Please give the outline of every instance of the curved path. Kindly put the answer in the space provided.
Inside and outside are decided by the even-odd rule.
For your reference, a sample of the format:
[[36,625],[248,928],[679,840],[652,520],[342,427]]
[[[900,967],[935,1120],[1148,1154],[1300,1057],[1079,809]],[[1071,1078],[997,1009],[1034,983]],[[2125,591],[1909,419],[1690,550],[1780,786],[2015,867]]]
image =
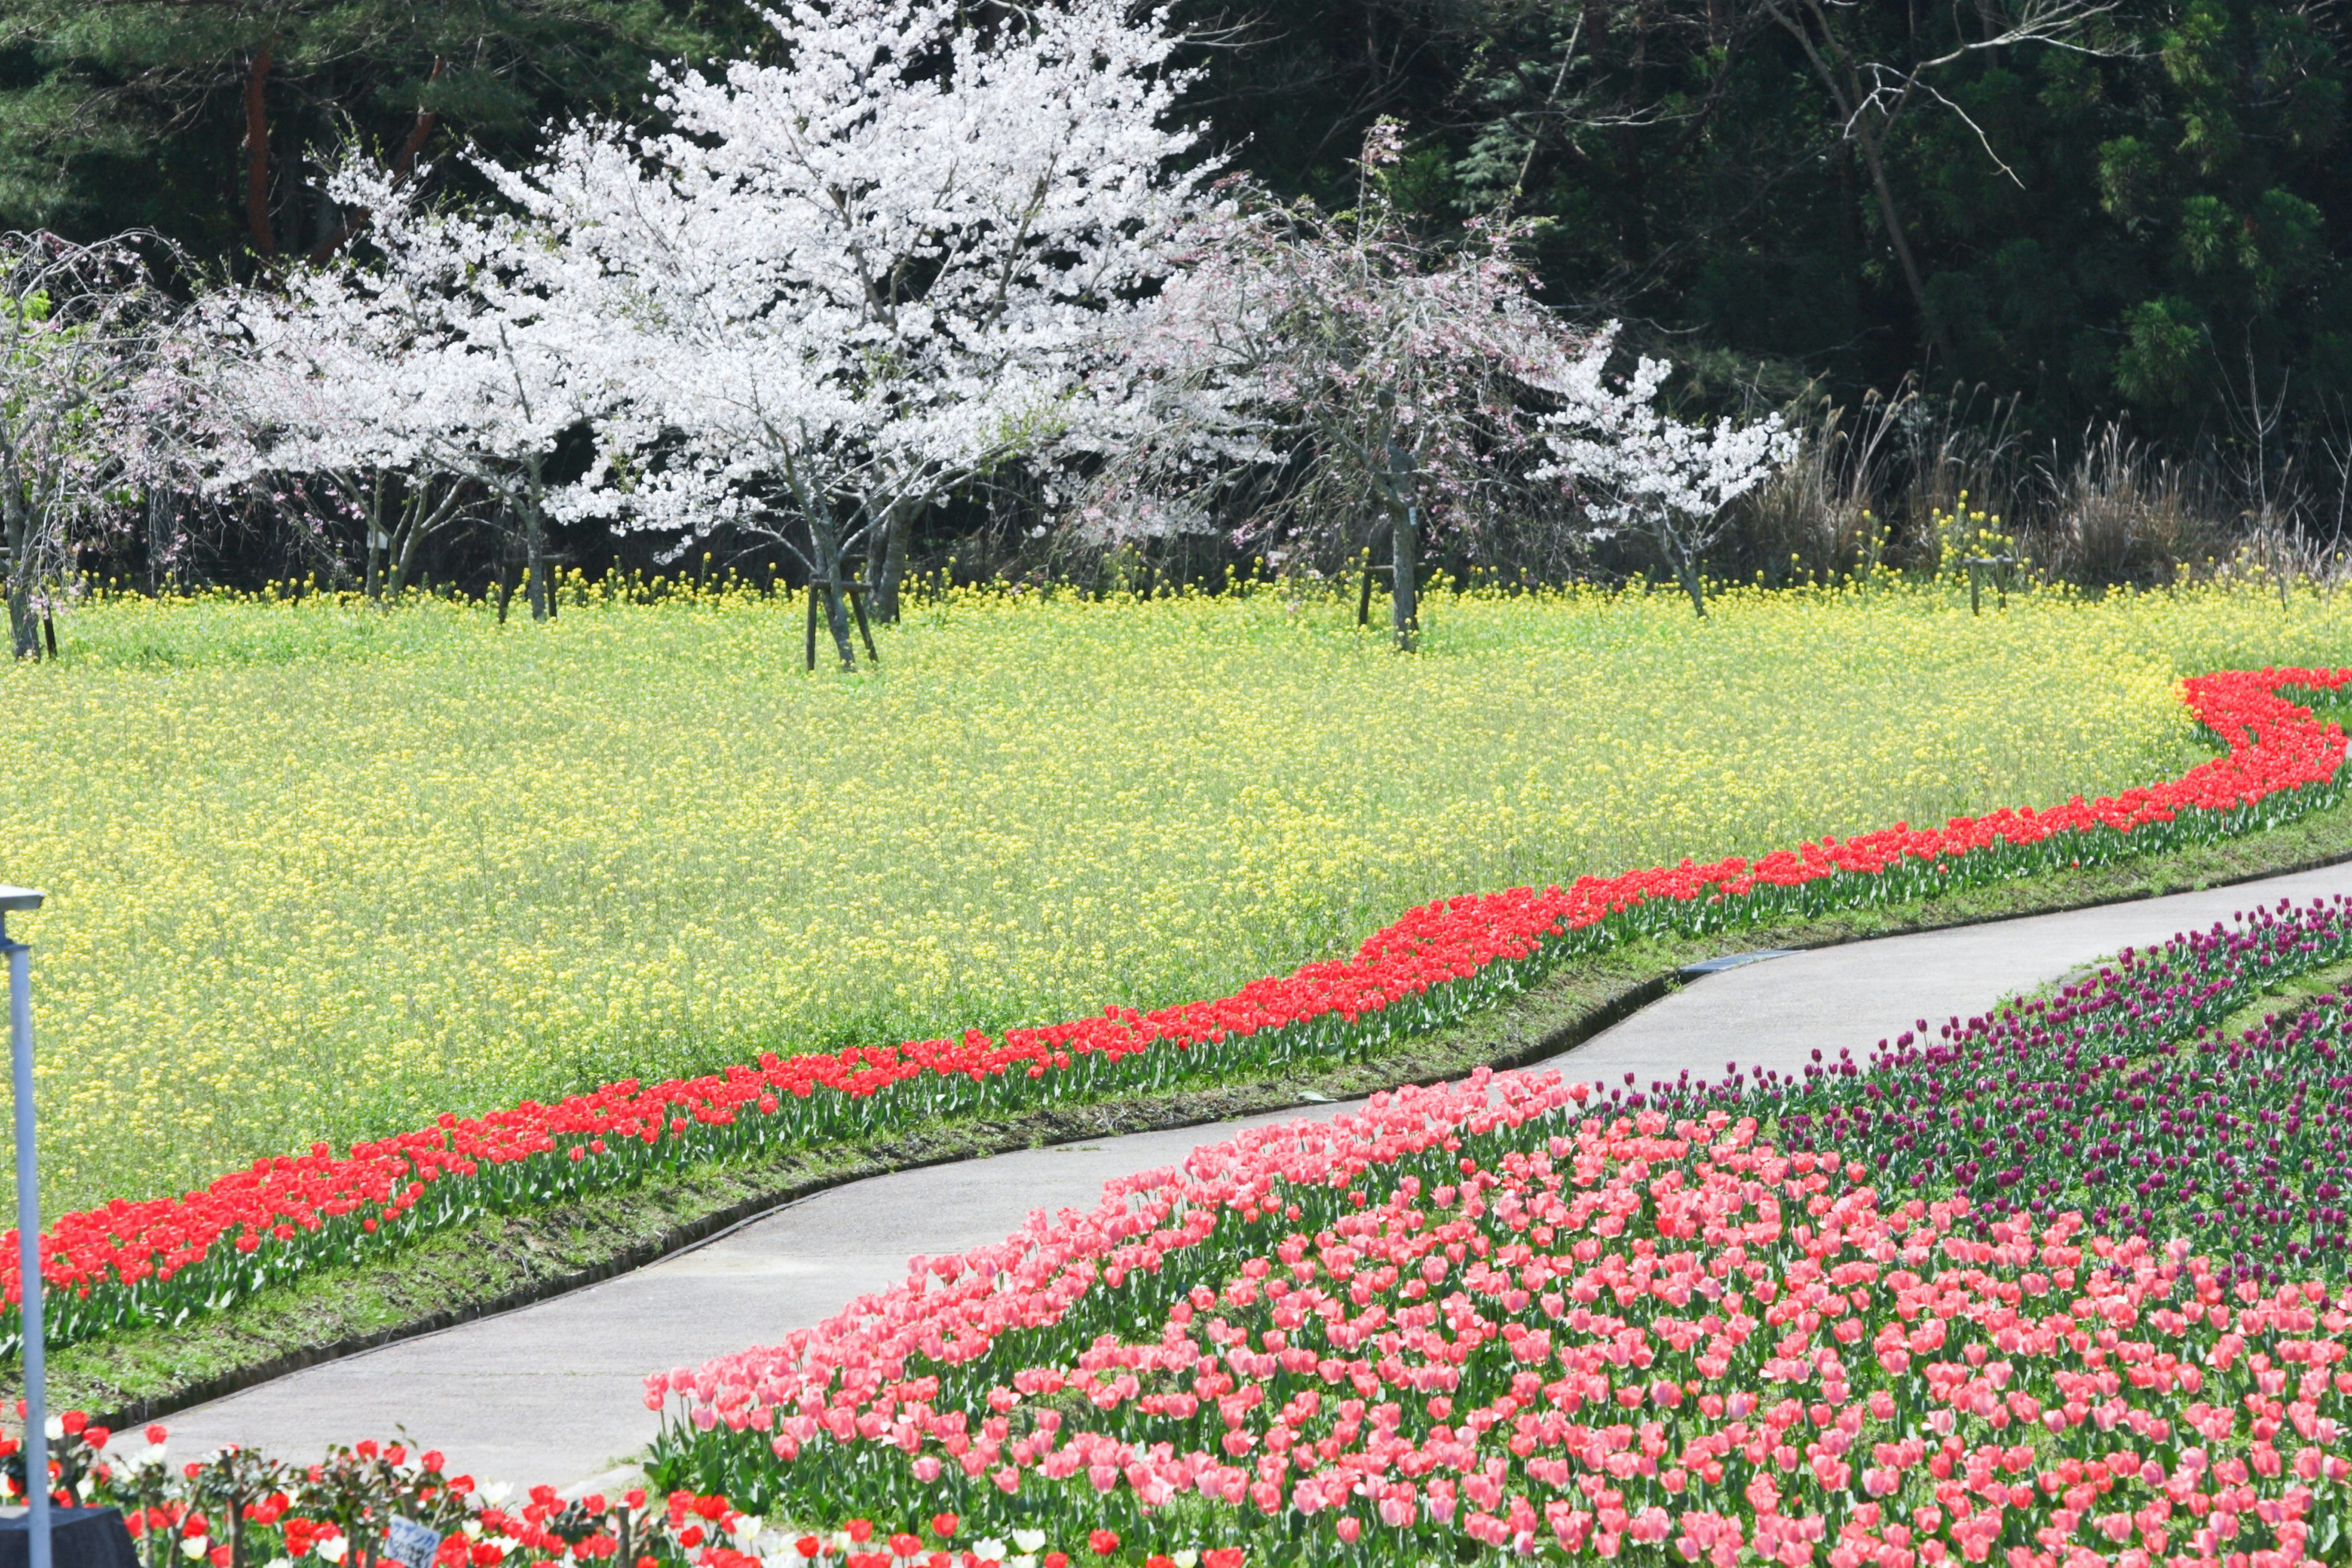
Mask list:
[[[699,1363],[824,1319],[856,1295],[894,1284],[912,1254],[941,1255],[1003,1237],[1034,1208],[1091,1207],[1107,1178],[1178,1163],[1190,1149],[1259,1121],[1337,1114],[1339,1106],[1311,1106],[1248,1121],[1113,1138],[881,1176],[800,1200],[660,1263],[562,1298],[300,1372],[169,1418],[174,1450],[184,1456],[231,1441],[295,1458],[401,1426],[415,1442],[446,1450],[454,1468],[522,1486],[543,1481],[575,1491],[607,1483],[655,1431],[640,1391],[646,1371]],[[1727,1059],[1789,1071],[1846,1048],[1859,1060],[1878,1040],[1916,1024],[1981,1013],[2010,993],[2049,983],[2105,954],[2224,920],[2256,904],[2352,893],[2352,864],[2212,890],[1804,952],[1706,974],[1549,1064],[1587,1080],[1720,1075]]]

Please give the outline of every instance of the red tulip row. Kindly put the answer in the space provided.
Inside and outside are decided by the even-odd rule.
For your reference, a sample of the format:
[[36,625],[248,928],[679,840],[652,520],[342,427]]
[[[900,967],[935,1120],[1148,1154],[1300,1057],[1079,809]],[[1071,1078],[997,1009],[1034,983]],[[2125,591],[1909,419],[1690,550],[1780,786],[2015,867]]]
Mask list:
[[[1809,843],[1751,861],[1735,858],[1433,902],[1368,939],[1353,956],[1252,982],[1229,996],[1144,1013],[1127,1008],[1051,1026],[781,1058],[650,1085],[635,1080],[467,1119],[446,1113],[429,1127],[349,1148],[261,1160],[187,1195],[122,1201],[60,1217],[40,1241],[51,1338],[62,1344],[135,1323],[174,1323],[321,1266],[352,1263],[481,1215],[592,1194],[695,1163],[856,1140],[941,1117],[1020,1110],[1372,1055],[1395,1039],[1445,1025],[1535,982],[1553,963],[1633,937],[1799,918],[2200,842],[2271,825],[2339,797],[2346,734],[2280,694],[2285,689],[2336,690],[2352,670],[2267,669],[2211,675],[2183,682],[2183,700],[2227,751],[2168,783],[2061,805]],[[13,1231],[0,1245],[0,1350],[14,1351],[19,1290]]]
[[1255,1559],[1332,1567],[1531,1555],[1800,1565],[2208,1563],[2268,1568],[2344,1561],[2352,1501],[2352,1288],[2227,1281],[2186,1247],[2090,1234],[2080,1214],[1979,1225],[1969,1200],[1882,1194],[1835,1150],[1787,1155],[1759,1141],[1753,1120],[1581,1114],[1587,1090],[1549,1073],[1399,1092],[1338,1123],[1261,1129],[1109,1189],[1102,1205],[956,1258],[915,1260],[908,1280],[778,1344],[648,1380],[648,1404],[669,1408],[653,1473],[801,1524],[949,1510],[973,1530],[1189,1546],[1242,1542]]

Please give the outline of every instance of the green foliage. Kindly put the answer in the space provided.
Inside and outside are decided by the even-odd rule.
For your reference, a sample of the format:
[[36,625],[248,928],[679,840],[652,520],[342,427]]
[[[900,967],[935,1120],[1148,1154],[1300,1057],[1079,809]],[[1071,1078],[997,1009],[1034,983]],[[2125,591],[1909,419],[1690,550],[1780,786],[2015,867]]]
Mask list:
[[2160,407],[2177,401],[2195,373],[2205,334],[2191,307],[2178,299],[2161,298],[2141,302],[2126,313],[2126,345],[2116,363],[2116,378],[2118,388],[2137,404]]

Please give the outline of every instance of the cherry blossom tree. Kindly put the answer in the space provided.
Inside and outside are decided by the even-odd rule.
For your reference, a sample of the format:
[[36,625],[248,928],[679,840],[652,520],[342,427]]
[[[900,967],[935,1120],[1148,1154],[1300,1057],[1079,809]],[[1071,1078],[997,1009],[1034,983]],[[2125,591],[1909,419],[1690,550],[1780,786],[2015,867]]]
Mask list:
[[1187,261],[1138,321],[1133,351],[1110,402],[1122,417],[1103,422],[1097,489],[1079,526],[1098,542],[1114,544],[1171,530],[1208,528],[1238,491],[1249,492],[1240,536],[1325,549],[1353,537],[1354,519],[1370,510],[1390,539],[1391,630],[1400,648],[1414,645],[1418,554],[1433,533],[1469,540],[1515,519],[1548,510],[1588,541],[1633,531],[1655,543],[1704,615],[1696,563],[1721,531],[1724,509],[1787,458],[1795,438],[1777,421],[1688,426],[1654,406],[1668,365],[1644,358],[1628,381],[1607,375],[1618,330],[1582,331],[1543,304],[1514,253],[1518,229],[1474,226],[1461,244],[1441,247],[1411,232],[1389,198],[1383,172],[1400,156],[1400,129],[1381,121],[1367,136],[1355,208],[1329,216],[1305,203],[1279,206],[1248,192],[1195,223]]
[[1416,575],[1423,542],[1441,531],[1474,537],[1507,508],[1527,504],[1544,456],[1537,421],[1585,350],[1588,336],[1543,306],[1512,249],[1520,234],[1510,227],[1474,227],[1460,245],[1439,247],[1414,235],[1389,196],[1383,173],[1401,154],[1401,128],[1383,121],[1367,134],[1356,207],[1330,216],[1305,202],[1282,206],[1247,191],[1193,226],[1188,262],[1139,321],[1123,387],[1111,402],[1128,416],[1106,425],[1119,440],[1103,443],[1108,484],[1087,511],[1085,526],[1106,543],[1215,514],[1220,490],[1257,484],[1275,495],[1240,531],[1284,549],[1338,544],[1369,510],[1389,537],[1392,633],[1400,647],[1412,647],[1417,626]]
[[297,272],[290,276],[291,293],[278,292],[275,278],[247,288],[226,287],[198,300],[196,315],[219,360],[224,399],[240,438],[205,475],[205,488],[215,497],[278,517],[304,553],[334,568],[341,567],[340,528],[365,511],[362,497],[382,493],[394,473],[422,465],[399,395],[405,390],[397,347],[385,317],[370,318],[355,310],[348,279]]
[[84,528],[103,516],[123,488],[140,480],[131,458],[139,447],[124,438],[136,426],[143,395],[152,395],[160,346],[171,334],[174,308],[153,282],[141,237],[127,236],[83,246],[44,232],[0,234],[0,540],[8,553],[6,595],[12,650],[18,658],[37,656],[40,628],[55,597],[70,580]]
[[782,59],[662,78],[656,106],[672,131],[647,138],[609,123],[570,129],[532,168],[491,174],[531,230],[505,258],[541,310],[532,330],[616,393],[593,417],[600,453],[589,476],[561,498],[567,514],[681,535],[681,551],[723,529],[782,543],[824,594],[832,635],[845,665],[852,658],[842,589],[854,551],[887,563],[909,515],[990,469],[1058,439],[1091,405],[1076,393],[1166,266],[1171,240],[1199,204],[1206,167],[1183,167],[1196,133],[1169,122],[1188,78],[1169,64],[1177,39],[1163,13],[1131,20],[1123,0],[1081,0],[982,13],[940,0],[797,0],[775,15]]
[[522,543],[531,614],[543,621],[554,613],[547,546],[551,505],[547,465],[558,441],[612,405],[611,363],[592,340],[572,339],[577,315],[551,305],[526,262],[549,238],[513,215],[436,212],[416,202],[406,181],[354,163],[334,179],[338,200],[370,216],[366,247],[230,297],[218,311],[223,329],[244,347],[234,377],[255,438],[247,478],[267,471],[325,477],[367,521],[372,557],[383,535],[387,477],[404,476],[411,494],[404,531],[406,551],[455,516],[469,485],[499,501]]
[[1628,377],[1607,374],[1619,330],[1612,321],[1591,342],[1559,384],[1562,405],[1541,420],[1545,440],[1558,460],[1542,473],[1573,479],[1584,492],[1591,537],[1605,538],[1622,530],[1645,538],[1657,549],[1703,618],[1706,608],[1697,569],[1702,555],[1723,535],[1730,504],[1760,485],[1794,455],[1799,438],[1778,415],[1743,423],[1722,418],[1705,425],[1686,423],[1656,407],[1657,397],[1672,368],[1668,361],[1641,356]]
[[[1388,538],[1396,641],[1413,646],[1419,556],[1433,533],[1469,539],[1534,507],[1581,508],[1592,535],[1635,530],[1656,541],[1703,614],[1695,565],[1728,504],[1786,455],[1779,425],[1686,426],[1654,407],[1665,367],[1643,360],[1626,383],[1604,374],[1616,337],[1579,329],[1538,301],[1510,228],[1477,225],[1446,247],[1414,235],[1385,189],[1402,133],[1385,121],[1367,137],[1357,205],[1342,215],[1275,203],[1195,158],[1195,132],[1169,123],[1186,83],[1164,13],[1135,21],[1118,0],[1074,0],[981,18],[944,0],[799,0],[776,17],[782,60],[658,78],[659,135],[597,122],[565,129],[530,168],[484,167],[504,205],[464,214],[421,205],[418,182],[355,163],[336,180],[338,200],[370,216],[362,246],[218,306],[247,429],[247,472],[328,476],[369,517],[371,582],[388,475],[407,477],[418,539],[433,477],[446,517],[467,489],[500,500],[525,544],[535,616],[552,614],[544,543],[551,516],[676,534],[680,552],[722,531],[780,542],[804,567],[845,667],[853,662],[845,592],[856,551],[887,594],[915,511],[1014,462],[1086,476],[1097,498],[1081,522],[1100,542],[1213,525],[1243,489],[1264,498],[1240,532],[1280,549],[1333,546],[1369,511]],[[575,432],[593,437],[584,476],[551,484],[551,455]]]

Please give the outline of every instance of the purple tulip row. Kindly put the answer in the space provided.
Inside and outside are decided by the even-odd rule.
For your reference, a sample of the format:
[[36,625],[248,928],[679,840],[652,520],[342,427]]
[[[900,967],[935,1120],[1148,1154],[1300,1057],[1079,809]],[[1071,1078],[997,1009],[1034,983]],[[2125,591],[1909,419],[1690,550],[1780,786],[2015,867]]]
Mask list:
[[2019,1214],[2040,1223],[2078,1209],[2097,1230],[2185,1239],[2247,1278],[2344,1272],[2352,1244],[2352,1063],[2345,1049],[2352,999],[2327,994],[2233,1035],[2217,1026],[2282,982],[2352,957],[2352,900],[2245,910],[2232,922],[2123,953],[2086,980],[1933,1030],[1923,1018],[1859,1064],[1844,1058],[1789,1075],[1732,1071],[1724,1080],[1654,1084],[1647,1099],[1686,1110],[1717,1105],[1759,1115],[1784,1148],[1837,1151],[1864,1162],[1880,1190],[1965,1192],[1983,1226]]

